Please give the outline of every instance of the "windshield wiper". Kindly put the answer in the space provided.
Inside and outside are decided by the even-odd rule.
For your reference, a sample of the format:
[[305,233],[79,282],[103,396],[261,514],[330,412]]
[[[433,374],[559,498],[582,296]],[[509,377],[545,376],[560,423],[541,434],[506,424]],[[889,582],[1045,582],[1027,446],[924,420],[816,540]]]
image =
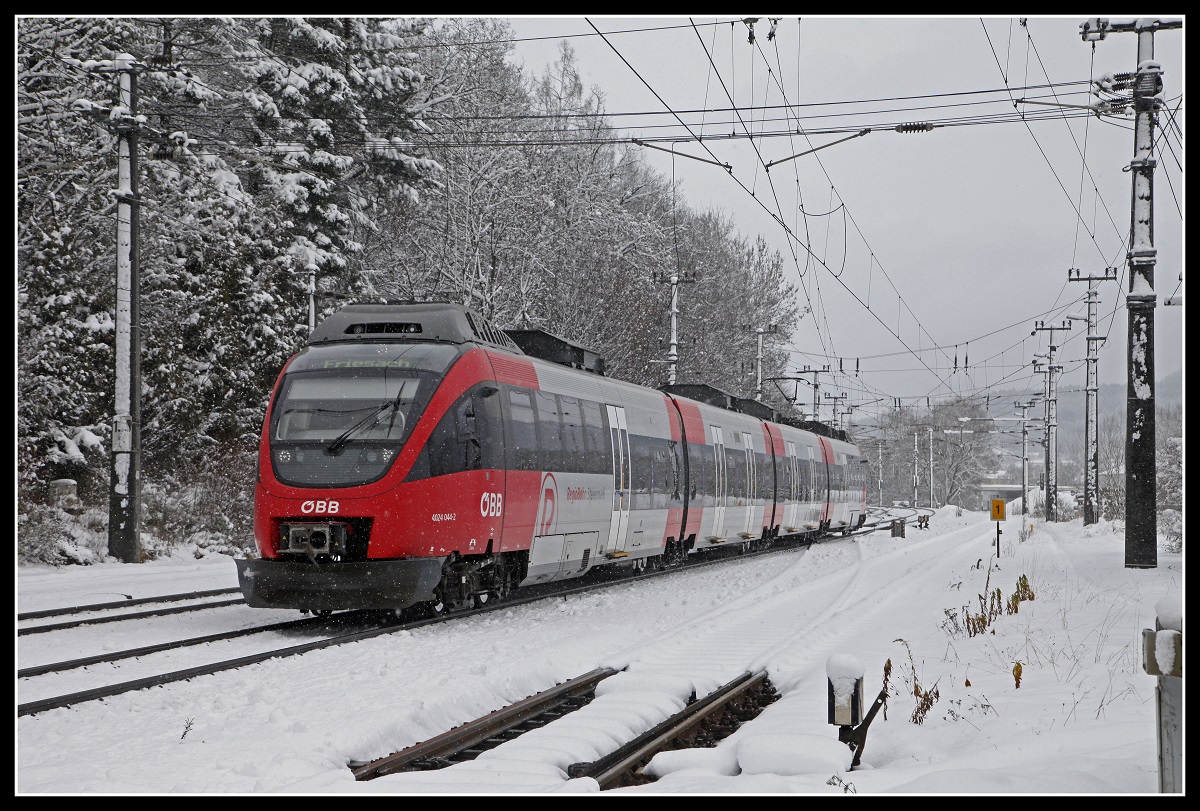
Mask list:
[[394,403],[390,401],[384,403],[357,423],[351,426],[329,443],[325,451],[331,455],[337,455],[350,439],[354,435],[377,422],[380,416],[386,409],[395,407]]
[[403,415],[400,409],[403,391],[403,386],[394,400],[384,402],[375,410],[331,441],[325,451],[331,455],[337,455],[353,436],[362,431],[375,425],[386,410],[391,409],[392,413],[388,428],[387,436],[390,436],[397,416],[401,416],[401,431],[403,431],[404,423]]

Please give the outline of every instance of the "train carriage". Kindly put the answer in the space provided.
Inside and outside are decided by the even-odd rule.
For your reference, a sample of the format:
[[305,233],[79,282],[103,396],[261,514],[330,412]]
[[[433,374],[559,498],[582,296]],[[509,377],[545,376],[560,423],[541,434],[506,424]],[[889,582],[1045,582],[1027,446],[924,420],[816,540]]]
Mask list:
[[784,455],[778,461],[787,498],[782,519],[782,530],[784,535],[804,535],[817,534],[825,531],[829,504],[829,485],[822,437],[788,425],[784,425],[779,428],[784,448]]
[[667,388],[680,412],[689,416],[685,423],[689,466],[689,510],[697,513],[686,535],[692,549],[701,551],[719,545],[740,545],[748,549],[752,541],[771,537],[774,522],[775,476],[770,447],[765,440],[763,423],[756,417],[712,405],[711,401],[697,401],[680,396],[682,392],[703,396],[702,388],[729,397],[707,387],[677,386]]
[[850,527],[864,514],[855,492],[858,451],[852,444],[772,421],[770,409],[702,387],[666,387],[660,392],[602,376],[603,362],[596,354],[541,331],[500,332],[467,308],[451,304],[349,305],[323,321],[279,375],[263,428],[255,501],[256,559],[238,561],[239,582],[249,605],[325,612],[346,608],[404,609],[420,603],[434,612],[467,608],[524,585],[581,576],[599,565],[678,565],[689,553],[723,545],[762,546],[778,536]]
[[861,525],[865,519],[866,485],[866,460],[857,447],[850,443],[836,438],[822,438],[826,451],[830,496],[826,529],[846,533]]

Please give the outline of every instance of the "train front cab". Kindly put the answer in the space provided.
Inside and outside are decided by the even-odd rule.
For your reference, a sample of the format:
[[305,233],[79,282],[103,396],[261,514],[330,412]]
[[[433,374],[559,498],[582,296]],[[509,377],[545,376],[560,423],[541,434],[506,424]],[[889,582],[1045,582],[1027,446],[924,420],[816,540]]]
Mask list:
[[503,534],[506,499],[503,420],[499,396],[501,385],[484,349],[445,344],[372,344],[310,347],[296,355],[281,374],[263,429],[255,504],[255,530],[260,559],[237,562],[243,591],[250,605],[324,611],[345,608],[400,608],[434,599],[446,564],[474,554],[481,563],[493,553]]

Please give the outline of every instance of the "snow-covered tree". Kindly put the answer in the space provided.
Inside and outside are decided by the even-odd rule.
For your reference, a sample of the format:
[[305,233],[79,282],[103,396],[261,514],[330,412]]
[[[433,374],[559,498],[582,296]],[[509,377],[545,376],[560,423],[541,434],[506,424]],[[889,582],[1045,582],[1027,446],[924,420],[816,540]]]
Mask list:
[[1178,404],[1158,408],[1156,415],[1156,500],[1158,533],[1178,551],[1182,549],[1183,533],[1183,443],[1182,406]]
[[118,22],[103,19],[20,19],[18,27],[17,249],[18,417],[18,468],[25,497],[43,498],[45,482],[58,478],[76,478],[83,497],[97,497],[107,483],[105,458],[92,438],[106,439],[111,402],[115,203],[110,193],[116,182],[115,135],[88,116],[96,101],[113,98],[113,76],[91,70],[81,60],[110,57],[125,31]]
[[600,92],[585,87],[570,47],[542,76],[528,76],[506,60],[508,27],[497,19],[303,18],[27,18],[18,19],[18,448],[22,503],[44,500],[49,479],[75,478],[85,503],[102,508],[108,491],[107,441],[113,408],[116,138],[107,116],[118,100],[113,58],[127,52],[135,59],[139,121],[138,231],[141,319],[143,513],[150,530],[176,539],[203,530],[248,540],[254,450],[270,388],[282,364],[307,335],[310,295],[320,319],[349,298],[449,298],[471,305],[501,326],[539,326],[596,349],[608,359],[610,374],[650,386],[664,383],[670,288],[653,280],[677,271],[693,271],[699,282],[684,288],[679,380],[710,383],[741,396],[752,396],[756,325],[776,323],[781,331],[765,347],[764,377],[780,374],[788,357],[781,349],[803,303],[785,277],[783,260],[760,239],[745,239],[719,211],[697,215],[634,145],[615,143]]
[[224,468],[229,454],[241,455],[243,480],[251,481],[248,461],[275,374],[306,333],[309,278],[315,274],[324,288],[353,292],[359,287],[354,227],[368,228],[392,200],[412,200],[438,166],[409,149],[423,112],[440,99],[426,89],[408,46],[425,24],[397,19],[26,19],[19,20],[18,215],[19,454],[28,497],[37,498],[47,478],[76,477],[86,498],[101,499],[107,478],[102,447],[112,410],[112,329],[115,222],[115,135],[101,115],[117,101],[111,59],[125,51],[136,57],[140,132],[139,245],[143,387],[143,466],[149,479],[203,458],[209,471]]

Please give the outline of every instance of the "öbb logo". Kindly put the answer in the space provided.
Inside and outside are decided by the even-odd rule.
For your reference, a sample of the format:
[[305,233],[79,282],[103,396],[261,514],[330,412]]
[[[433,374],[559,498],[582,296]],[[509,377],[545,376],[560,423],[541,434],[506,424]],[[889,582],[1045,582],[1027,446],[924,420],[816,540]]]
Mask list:
[[558,489],[556,480],[553,473],[547,472],[543,477],[540,489],[539,507],[535,525],[537,535],[546,535],[555,534],[557,530],[558,512],[557,506],[558,498]]
[[339,510],[339,502],[335,501],[317,500],[309,500],[303,502],[301,506],[301,512],[305,514],[337,514]]
[[499,493],[488,493],[486,492],[482,494],[480,503],[481,515],[485,517],[490,516],[498,516],[502,514],[503,504],[503,496]]

